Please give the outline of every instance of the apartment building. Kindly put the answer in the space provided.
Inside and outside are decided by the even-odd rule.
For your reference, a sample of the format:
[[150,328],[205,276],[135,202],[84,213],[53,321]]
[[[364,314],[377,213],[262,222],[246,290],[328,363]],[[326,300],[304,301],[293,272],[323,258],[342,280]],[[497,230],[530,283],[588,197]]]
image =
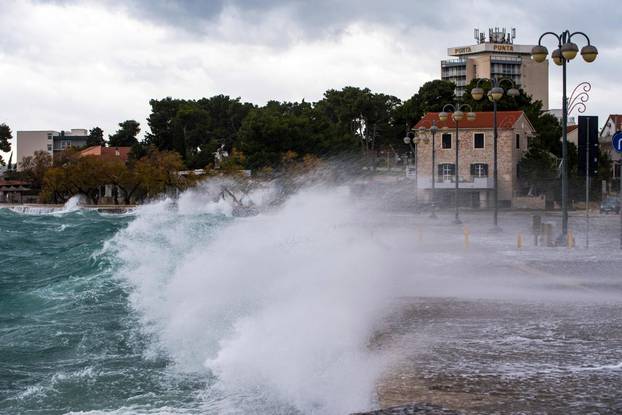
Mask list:
[[72,129],[69,131],[56,131],[52,130],[30,131],[18,131],[15,140],[17,169],[20,169],[22,161],[24,157],[31,156],[37,151],[43,151],[48,152],[53,158],[55,153],[60,152],[70,147],[82,147],[86,146],[88,135],[87,129]]

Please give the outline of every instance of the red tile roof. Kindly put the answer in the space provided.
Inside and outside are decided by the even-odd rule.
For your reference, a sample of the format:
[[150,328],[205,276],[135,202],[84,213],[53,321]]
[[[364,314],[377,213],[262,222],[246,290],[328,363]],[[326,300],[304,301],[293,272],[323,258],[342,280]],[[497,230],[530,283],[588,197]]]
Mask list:
[[80,156],[91,156],[100,157],[104,159],[114,159],[118,158],[124,162],[128,161],[130,150],[131,152],[131,147],[113,147],[94,146],[86,148],[80,151]]
[[[459,124],[460,128],[471,129],[482,129],[493,128],[493,112],[476,112],[476,118],[472,121],[466,120],[466,111],[464,118]],[[450,113],[447,121],[444,122],[440,121],[438,112],[431,112],[424,115],[414,127],[414,128],[418,128],[422,127],[426,128],[430,128],[434,119],[438,128],[455,128],[455,124]],[[519,119],[524,113],[523,111],[497,111],[497,124],[499,129],[512,129]]]
[[569,133],[577,129],[578,127],[578,125],[571,125],[567,127],[567,133]]
[[27,181],[19,180],[8,180],[1,178],[0,179],[0,186],[29,186],[31,183]]

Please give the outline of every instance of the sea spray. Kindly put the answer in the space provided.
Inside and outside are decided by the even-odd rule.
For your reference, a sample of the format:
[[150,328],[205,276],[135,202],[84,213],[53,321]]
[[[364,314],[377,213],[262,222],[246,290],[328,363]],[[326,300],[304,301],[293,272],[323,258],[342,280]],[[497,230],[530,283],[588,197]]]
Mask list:
[[[366,226],[356,225],[363,217],[346,187],[328,188],[320,186],[300,191],[278,208],[250,218],[228,219],[221,200],[213,200],[195,191],[184,194],[177,202],[165,200],[139,209],[135,220],[109,243],[122,263],[121,275],[133,285],[132,303],[141,314],[145,327],[157,336],[159,345],[173,360],[180,371],[205,371],[217,375],[218,383],[206,395],[206,404],[218,402],[220,412],[244,413],[250,409],[260,414],[277,410],[289,413],[295,408],[303,413],[332,414],[367,408],[372,404],[375,382],[385,364],[384,357],[370,350],[370,338],[390,295],[391,270],[386,267],[392,255],[375,240]],[[270,204],[269,196],[257,203]]]

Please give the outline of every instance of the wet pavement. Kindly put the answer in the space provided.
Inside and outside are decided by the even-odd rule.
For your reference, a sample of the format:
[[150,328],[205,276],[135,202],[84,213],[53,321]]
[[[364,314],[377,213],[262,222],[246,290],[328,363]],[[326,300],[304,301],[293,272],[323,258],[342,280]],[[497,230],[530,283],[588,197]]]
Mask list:
[[[378,404],[384,408],[397,407],[394,411],[376,413],[437,413],[492,414],[622,414],[622,258],[618,246],[618,218],[604,216],[593,219],[590,249],[578,245],[576,249],[535,247],[526,239],[523,249],[516,249],[516,234],[521,231],[528,235],[531,217],[527,214],[506,214],[503,218],[504,233],[496,236],[487,231],[488,216],[478,213],[464,216],[470,233],[468,247],[464,246],[464,237],[457,228],[410,218],[413,228],[430,237],[416,250],[422,254],[413,276],[422,295],[408,295],[398,301],[394,310],[372,343],[380,349],[391,350],[396,359],[378,386]],[[581,218],[573,217],[570,222],[578,238],[582,237]],[[470,282],[474,284],[468,291],[459,286]],[[417,272],[424,273],[426,277],[417,277]]]

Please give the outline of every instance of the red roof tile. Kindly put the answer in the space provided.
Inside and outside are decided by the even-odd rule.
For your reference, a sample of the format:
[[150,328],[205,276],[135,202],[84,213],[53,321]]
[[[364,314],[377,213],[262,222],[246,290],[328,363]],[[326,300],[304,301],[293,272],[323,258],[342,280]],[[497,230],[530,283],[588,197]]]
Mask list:
[[124,162],[128,161],[130,150],[131,152],[131,147],[114,147],[92,146],[80,151],[80,156],[91,156],[100,157],[106,159],[114,159],[118,158]]
[[[493,128],[493,112],[476,112],[476,118],[472,121],[466,120],[466,112],[464,119],[459,124],[460,128],[471,129],[482,129]],[[415,126],[414,128],[430,128],[432,124],[432,121],[436,121],[437,128],[455,128],[455,124],[450,113],[447,121],[444,122],[440,121],[438,112],[431,112],[424,115]],[[497,124],[499,129],[512,129],[515,124],[522,115],[524,114],[523,111],[497,111]]]

